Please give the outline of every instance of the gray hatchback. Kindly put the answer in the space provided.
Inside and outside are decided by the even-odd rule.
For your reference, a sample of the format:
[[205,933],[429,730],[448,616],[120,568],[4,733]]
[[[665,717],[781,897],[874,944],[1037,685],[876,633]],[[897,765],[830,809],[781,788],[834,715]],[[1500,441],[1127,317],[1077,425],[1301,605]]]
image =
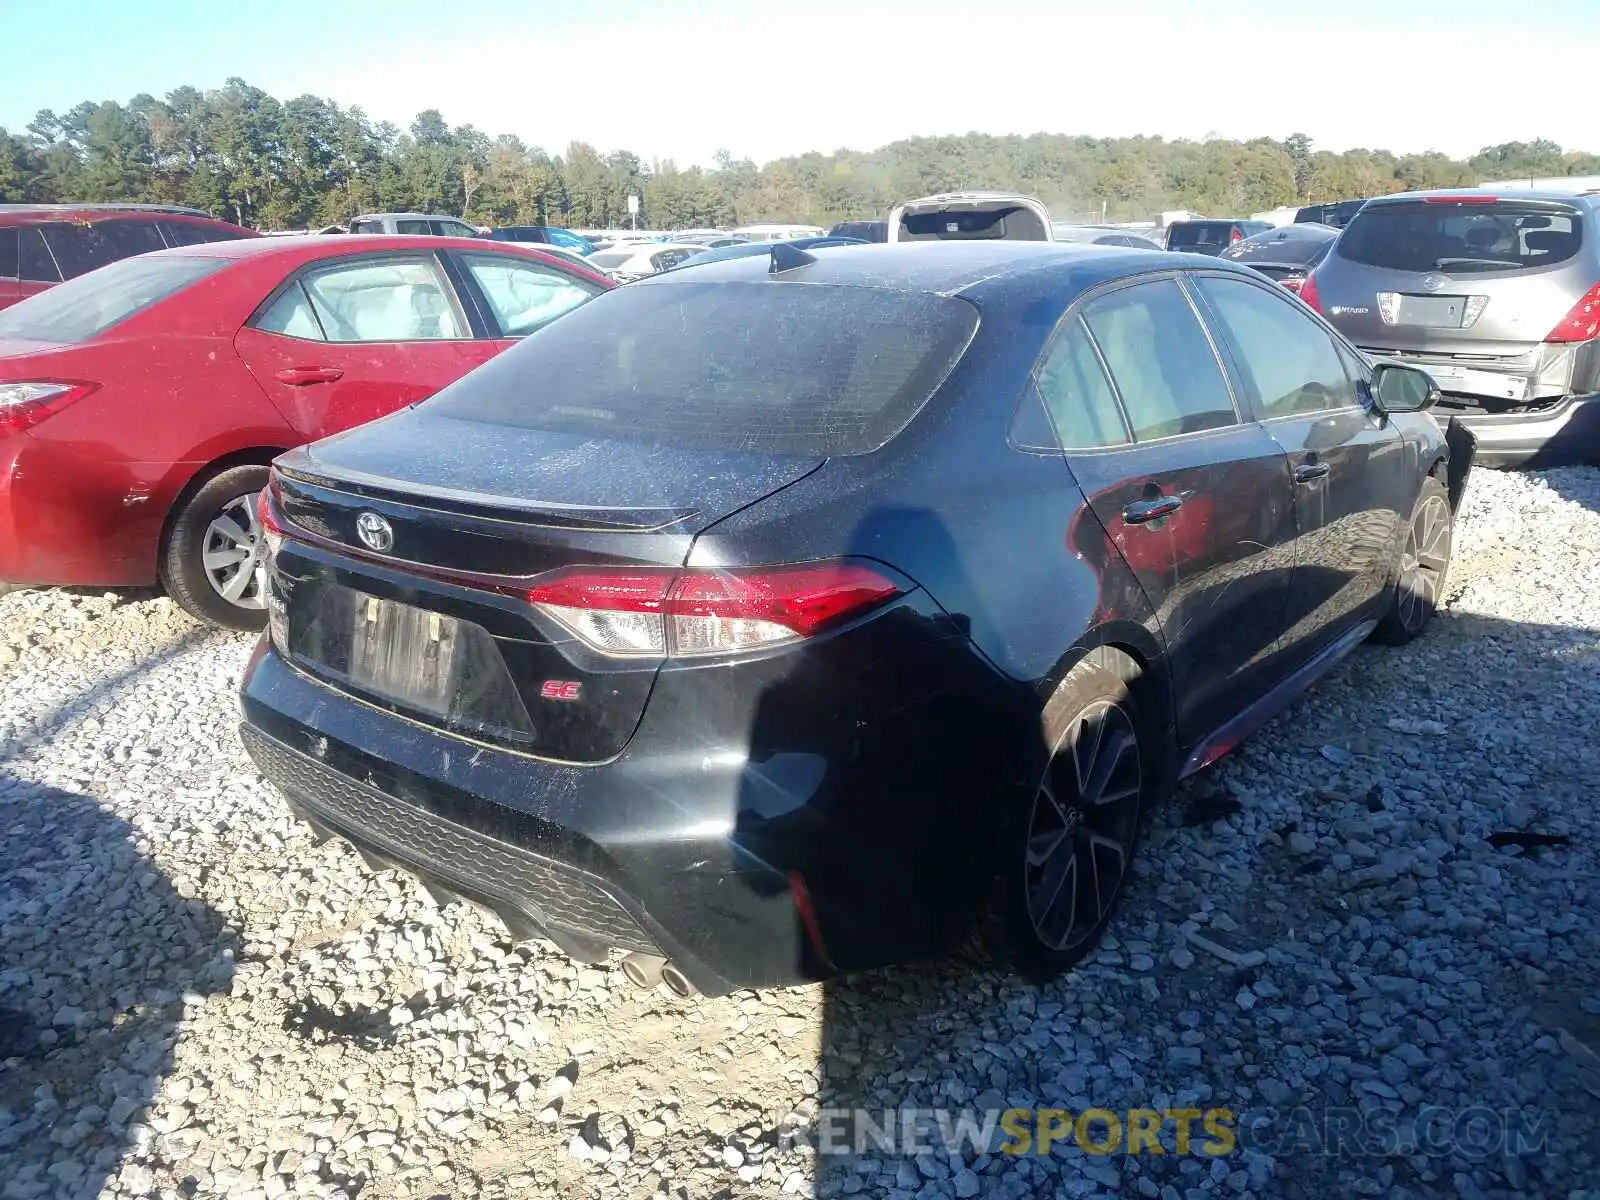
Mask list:
[[1531,466],[1600,459],[1600,265],[1600,195],[1545,192],[1502,193],[1475,189],[1394,195],[1368,200],[1301,290],[1301,296],[1370,356],[1400,359],[1426,368],[1444,394],[1439,415],[1459,415],[1478,440],[1478,462],[1493,466]]

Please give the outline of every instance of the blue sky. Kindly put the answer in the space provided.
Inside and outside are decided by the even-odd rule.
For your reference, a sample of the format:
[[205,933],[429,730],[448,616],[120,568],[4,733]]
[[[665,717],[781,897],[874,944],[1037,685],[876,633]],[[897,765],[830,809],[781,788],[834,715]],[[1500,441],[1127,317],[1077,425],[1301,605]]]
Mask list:
[[1571,148],[1600,150],[1593,89],[1600,42],[1596,0],[1541,0],[1518,11],[1505,0],[1283,0],[1157,0],[1075,3],[1064,0],[857,0],[778,4],[731,0],[571,0],[482,6],[415,0],[282,0],[269,4],[189,0],[0,0],[0,44],[9,50],[0,83],[0,124],[18,130],[40,109],[169,90],[183,83],[210,88],[237,74],[281,99],[310,91],[404,126],[419,108],[437,107],[447,119],[557,150],[573,139],[682,163],[707,162],[719,147],[762,161],[788,153],[870,147],[913,134],[1053,132],[1247,137],[1304,131],[1323,148],[1376,147],[1467,154],[1485,144],[1545,136]]

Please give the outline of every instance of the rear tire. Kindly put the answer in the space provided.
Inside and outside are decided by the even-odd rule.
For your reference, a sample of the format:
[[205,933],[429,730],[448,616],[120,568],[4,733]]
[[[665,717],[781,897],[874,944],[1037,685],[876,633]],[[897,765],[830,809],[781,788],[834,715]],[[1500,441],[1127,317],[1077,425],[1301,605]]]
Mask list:
[[1437,478],[1429,476],[1424,479],[1401,549],[1401,559],[1391,591],[1389,606],[1372,636],[1374,641],[1389,645],[1404,645],[1421,635],[1432,621],[1444,591],[1453,545],[1453,517],[1447,489]]
[[167,592],[178,605],[195,618],[215,627],[257,632],[267,624],[258,567],[262,548],[254,498],[267,484],[268,467],[243,464],[218,471],[184,501],[171,522],[161,553],[160,578]]
[[979,931],[990,961],[1037,981],[1047,980],[1078,963],[1098,945],[1121,897],[1138,846],[1145,812],[1159,798],[1161,758],[1127,681],[1107,656],[1115,652],[1099,651],[1071,670],[1045,707],[1041,724],[1051,753],[1035,790],[1012,801],[999,829],[992,894]]

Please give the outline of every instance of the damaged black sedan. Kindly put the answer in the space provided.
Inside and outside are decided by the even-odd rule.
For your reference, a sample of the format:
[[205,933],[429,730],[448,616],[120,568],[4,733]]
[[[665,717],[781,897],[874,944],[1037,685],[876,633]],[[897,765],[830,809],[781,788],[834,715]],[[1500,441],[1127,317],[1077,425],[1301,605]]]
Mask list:
[[544,936],[581,961],[624,950],[631,978],[710,993],[803,980],[944,952],[979,926],[994,957],[1033,978],[1063,970],[1092,949],[1113,913],[1148,809],[1180,778],[1217,759],[1368,636],[1399,643],[1423,632],[1440,597],[1472,444],[1434,423],[1432,380],[1399,362],[1374,366],[1281,287],[1218,259],[1073,245],[981,241],[772,253],[670,273],[599,298],[416,407],[279,458],[260,508],[269,543],[268,629],[242,684],[245,747],[305,820],[450,896],[491,907],[518,936]]

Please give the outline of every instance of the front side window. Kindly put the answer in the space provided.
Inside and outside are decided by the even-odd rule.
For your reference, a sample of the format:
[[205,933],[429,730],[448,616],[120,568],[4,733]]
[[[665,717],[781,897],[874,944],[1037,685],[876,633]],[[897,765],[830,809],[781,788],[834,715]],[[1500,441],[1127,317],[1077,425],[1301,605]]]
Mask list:
[[1102,447],[1124,444],[1129,440],[1116,397],[1080,317],[1073,316],[1057,336],[1036,373],[1035,382],[1061,446],[1069,450]]
[[1115,383],[1136,441],[1146,441],[1234,425],[1237,419],[1228,383],[1199,319],[1178,284],[1169,278],[1120,289],[1093,301],[1084,309],[1084,320],[1099,347]]
[[93,276],[79,276],[0,312],[0,337],[66,343],[83,342],[227,265],[226,260],[193,256],[132,257],[110,264]]
[[183,246],[237,240],[249,235],[243,230],[235,230],[196,222],[164,221],[159,224],[169,246]]
[[1293,300],[1246,282],[1212,277],[1200,277],[1196,285],[1217,312],[1219,320],[1241,359],[1239,366],[1266,419],[1357,405],[1359,400],[1332,338]]
[[463,339],[471,336],[448,286],[436,266],[426,259],[388,259],[341,264],[316,271],[305,278],[304,287],[328,340],[339,342],[394,342]]
[[166,244],[155,221],[112,220],[88,224],[58,223],[44,226],[44,235],[64,278],[70,279],[124,258],[166,248]]
[[396,233],[406,235],[425,235],[430,233],[430,223],[425,220],[397,220],[396,225]]
[[597,291],[560,272],[515,259],[508,255],[472,254],[462,256],[460,261],[481,290],[501,333],[509,337],[525,336],[586,301]]
[[460,222],[450,221],[435,221],[430,223],[432,232],[437,235],[459,237],[477,237],[477,230]]

